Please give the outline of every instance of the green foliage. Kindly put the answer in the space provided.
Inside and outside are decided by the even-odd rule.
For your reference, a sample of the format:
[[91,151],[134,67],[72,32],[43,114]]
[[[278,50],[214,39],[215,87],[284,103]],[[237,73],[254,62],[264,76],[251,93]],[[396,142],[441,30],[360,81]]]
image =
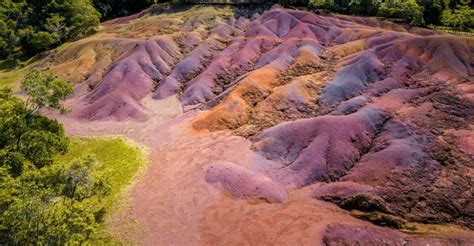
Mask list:
[[442,12],[441,22],[445,25],[448,26],[453,27],[459,30],[463,30],[463,31],[471,29],[469,28],[474,28],[474,9],[473,9],[466,5],[463,5],[456,9],[447,9]]
[[417,0],[417,2],[423,9],[423,18],[425,22],[425,24],[440,24],[441,14],[444,8],[444,5],[443,0]]
[[474,12],[473,8],[474,2],[467,0],[309,0],[309,7],[317,9],[324,9],[335,12],[346,14],[352,14],[385,17],[402,20],[407,23],[420,26],[429,25],[437,25],[441,24],[461,30],[468,30],[474,26]]
[[[41,109],[65,110],[61,102],[72,90],[71,86],[49,74],[33,71],[22,81],[21,88],[26,92],[26,103],[14,95],[11,89],[7,88],[0,89],[0,172],[0,245],[76,245],[97,240],[98,235],[104,236],[101,229],[105,214],[117,200],[122,189],[129,184],[144,160],[139,149],[130,146],[121,138],[99,139],[75,139],[68,153],[69,139],[65,136],[62,125],[41,115]],[[97,159],[93,158],[88,154],[97,154]]]
[[82,243],[90,239],[97,230],[103,219],[103,207],[98,203],[86,203],[86,199],[94,199],[106,196],[109,191],[106,181],[103,177],[93,176],[91,171],[95,165],[93,160],[89,158],[76,160],[71,164],[55,164],[39,169],[29,169],[14,179],[6,172],[1,173],[0,185],[2,189],[0,195],[1,201],[0,206],[2,207],[0,219],[0,243],[20,245],[41,244],[57,245]]
[[91,239],[101,227],[106,209],[104,203],[99,202],[105,197],[109,197],[112,190],[106,173],[100,171],[101,165],[94,159],[87,155],[61,162],[56,160],[58,154],[66,153],[70,140],[64,135],[63,127],[57,121],[46,118],[39,113],[43,108],[64,110],[61,102],[72,89],[66,82],[57,79],[50,74],[45,74],[35,71],[27,75],[21,86],[27,94],[27,103],[23,101],[12,93],[12,89],[6,88],[0,89],[0,153],[0,245],[58,245],[81,244]]
[[153,4],[163,2],[167,2],[169,1],[147,0],[124,0],[120,1],[112,0],[93,0],[93,3],[96,8],[101,14],[103,20],[105,20],[117,17],[129,15],[137,12],[148,7]]
[[110,192],[110,188],[105,180],[106,179],[98,179],[93,177],[91,173],[92,168],[96,162],[90,157],[88,156],[82,160],[84,161],[75,161],[66,169],[64,181],[64,187],[61,194],[68,198],[72,201],[81,201],[99,194],[106,194]]
[[30,56],[55,47],[66,41],[77,39],[89,35],[97,30],[99,23],[100,14],[95,10],[90,0],[59,0],[55,1],[35,0],[20,0],[16,1],[8,0],[4,0],[0,2],[0,58],[19,56],[25,54]]
[[348,8],[351,1],[352,0],[310,0],[309,2],[309,6],[313,8],[320,9],[326,9],[331,11],[343,13],[347,13]]
[[[31,244],[35,242],[39,244],[61,245],[66,244],[78,244],[88,242],[95,242],[98,238],[105,236],[101,230],[105,213],[113,209],[124,187],[129,185],[138,170],[145,162],[142,153],[139,149],[128,144],[124,139],[118,138],[76,138],[72,139],[69,150],[66,154],[57,156],[52,164],[39,169],[28,167],[20,176],[14,177],[5,169],[0,167],[0,244]],[[88,154],[92,154],[93,158]]]
[[379,16],[394,18],[400,18],[411,24],[416,25],[424,25],[423,13],[423,9],[419,6],[415,0],[388,0],[381,3],[378,12]]
[[63,14],[66,20],[66,26],[68,27],[67,40],[72,40],[79,39],[92,34],[96,32],[99,24],[100,24],[100,13],[95,9],[90,0],[66,0],[62,6],[60,13]]
[[67,95],[71,94],[73,90],[72,86],[67,82],[63,80],[56,78],[53,74],[49,73],[42,73],[37,70],[33,70],[27,74],[21,85],[21,89],[26,93],[28,97],[26,101],[26,107],[33,112],[38,112],[39,109],[54,109],[58,110],[63,113],[67,111],[67,109],[60,102],[65,99]]
[[113,205],[117,202],[122,190],[131,182],[138,171],[146,162],[141,150],[131,145],[125,139],[118,137],[106,137],[104,138],[72,138],[70,143],[68,152],[64,155],[58,155],[55,159],[56,162],[67,163],[74,161],[76,159],[81,159],[87,157],[87,155],[93,155],[97,161],[98,166],[94,171],[99,175],[106,176],[111,186],[110,195],[101,200],[107,210],[113,209]]
[[61,125],[55,120],[49,119],[39,114],[39,110],[45,108],[52,109],[65,110],[60,102],[72,91],[71,86],[49,74],[42,74],[36,71],[32,71],[22,83],[22,87],[28,95],[27,103],[12,94],[12,89],[6,88],[0,89],[0,131],[3,133],[0,136],[0,166],[7,169],[14,176],[20,175],[24,170],[26,165],[31,164],[37,168],[43,167],[52,163],[52,158],[58,153],[63,153],[67,150],[68,140]]
[[[70,163],[77,159],[87,158],[88,155],[92,155],[96,161],[92,174],[99,177],[107,177],[107,182],[110,186],[110,192],[107,196],[100,198],[100,202],[97,198],[87,199],[83,203],[93,204],[100,203],[104,212],[109,213],[115,210],[120,210],[124,204],[118,202],[122,196],[124,188],[130,185],[139,170],[146,162],[142,150],[129,144],[126,140],[120,137],[102,137],[98,138],[72,138],[70,144],[68,152],[64,155],[59,155],[55,158],[55,162],[60,163]],[[100,229],[93,237],[92,242],[99,244],[107,243],[111,240],[111,235]]]
[[379,0],[352,0],[349,3],[350,14],[367,15],[376,15],[380,4],[383,1]]

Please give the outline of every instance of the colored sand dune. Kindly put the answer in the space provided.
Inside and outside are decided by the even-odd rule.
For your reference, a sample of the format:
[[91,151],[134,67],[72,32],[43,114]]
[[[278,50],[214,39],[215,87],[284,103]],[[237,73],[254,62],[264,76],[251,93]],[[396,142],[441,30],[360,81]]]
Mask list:
[[[244,10],[231,7],[200,6],[144,12],[138,15],[106,22],[99,34],[61,47],[37,63],[76,83],[75,96],[66,103],[72,107],[72,113],[61,119],[70,134],[85,135],[122,134],[150,147],[150,166],[143,178],[133,188],[129,218],[138,222],[140,236],[126,234],[120,226],[111,229],[123,240],[139,241],[144,244],[230,244],[244,241],[250,244],[325,243],[329,245],[359,241],[362,245],[381,242],[396,245],[430,243],[470,245],[474,221],[473,187],[474,149],[474,38],[446,35],[368,18],[325,15],[277,7],[269,9],[258,7]],[[445,225],[449,233],[429,229],[420,235],[405,234],[395,229],[420,231],[424,229],[417,223]]]

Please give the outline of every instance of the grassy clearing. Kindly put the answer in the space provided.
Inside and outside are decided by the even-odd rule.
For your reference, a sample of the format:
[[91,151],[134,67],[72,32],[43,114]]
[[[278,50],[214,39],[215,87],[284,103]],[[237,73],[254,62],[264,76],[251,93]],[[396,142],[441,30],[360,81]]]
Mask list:
[[21,79],[21,75],[14,73],[4,73],[0,72],[0,88],[3,87],[8,86],[13,84]]
[[0,60],[0,88],[7,86],[13,86],[16,90],[15,86],[19,85],[14,83],[19,81],[23,78],[24,74],[27,69],[26,67],[39,59],[39,56],[35,56],[33,57],[20,59],[18,60],[12,59]]
[[6,86],[10,85],[20,80],[22,76],[20,71],[17,68],[13,61],[7,60],[2,60],[4,61],[0,61],[0,88]]
[[[134,145],[129,141],[121,137],[108,137],[86,138],[80,138],[72,137],[68,153],[57,157],[56,160],[63,163],[69,163],[73,160],[91,155],[96,159],[98,165],[95,171],[97,175],[105,175],[109,180],[111,187],[111,193],[106,197],[94,202],[99,202],[103,204],[108,214],[116,212],[120,212],[121,209],[126,207],[123,199],[126,195],[126,188],[130,186],[142,167],[144,167],[147,161],[144,150]],[[105,224],[97,238],[98,242],[117,243],[117,239],[115,239],[110,234],[105,231]]]

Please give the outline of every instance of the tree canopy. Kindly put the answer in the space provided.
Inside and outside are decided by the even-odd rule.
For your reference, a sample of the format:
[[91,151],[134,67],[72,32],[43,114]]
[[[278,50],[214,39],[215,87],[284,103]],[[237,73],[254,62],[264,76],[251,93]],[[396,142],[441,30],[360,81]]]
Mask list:
[[59,122],[41,115],[42,109],[66,110],[61,102],[72,90],[71,86],[65,81],[58,79],[50,74],[45,74],[38,71],[33,71],[26,76],[21,86],[25,90],[27,98],[26,102],[14,95],[11,89],[7,88],[0,89],[0,164],[0,245],[18,245],[45,244],[52,245],[77,244],[89,240],[103,219],[104,209],[100,203],[89,202],[104,196],[110,192],[110,187],[105,177],[93,175],[92,170],[97,166],[91,157],[75,160],[69,163],[62,163],[54,162],[54,156],[65,153],[68,148],[69,140],[65,134],[62,126]]
[[25,55],[30,56],[55,47],[67,41],[78,39],[91,34],[97,30],[100,18],[100,14],[94,7],[91,0],[57,0],[53,1],[41,0],[4,0],[0,2],[0,58]]
[[443,25],[462,30],[466,30],[474,27],[474,17],[473,2],[468,0],[309,0],[309,7],[325,9],[335,12],[347,14],[352,14],[372,16],[377,16],[403,20],[407,23],[414,25],[423,26],[432,24],[437,25]]
[[168,1],[150,0],[123,0],[119,1],[113,0],[92,0],[95,7],[101,14],[101,19],[106,20],[117,17],[130,15],[139,11],[146,8],[155,3],[164,2]]

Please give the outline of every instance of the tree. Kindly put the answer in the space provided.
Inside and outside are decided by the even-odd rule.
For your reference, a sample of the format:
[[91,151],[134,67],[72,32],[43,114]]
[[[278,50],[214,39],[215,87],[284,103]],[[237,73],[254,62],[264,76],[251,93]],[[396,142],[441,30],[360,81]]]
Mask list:
[[62,112],[66,111],[65,107],[60,103],[65,97],[72,92],[72,87],[64,81],[56,79],[52,74],[44,74],[37,71],[33,71],[26,76],[22,83],[21,88],[27,93],[27,99],[25,103],[19,98],[13,95],[12,90],[7,88],[0,89],[0,130],[2,133],[0,136],[0,166],[6,168],[13,176],[19,176],[30,163],[37,168],[43,167],[52,163],[53,156],[57,154],[66,152],[69,140],[64,133],[63,127],[55,120],[49,119],[38,113],[42,109],[56,109]]
[[107,183],[104,178],[98,178],[91,175],[91,171],[96,164],[95,160],[89,156],[84,159],[75,161],[66,169],[64,177],[64,187],[62,193],[65,198],[69,198],[71,202],[78,201],[82,201],[85,199],[90,198],[97,195],[104,195],[110,192],[110,187]]
[[470,28],[474,28],[474,10],[468,6],[467,2],[463,2],[463,4],[459,6],[455,9],[451,9],[449,8],[445,10],[442,12],[441,21],[444,25],[453,27],[459,30],[467,30]]
[[[2,173],[0,168],[0,186],[3,190],[0,194],[2,208],[0,215],[0,244],[28,245],[33,244],[63,245],[68,244],[80,244],[90,239],[101,223],[104,208],[96,201],[109,193],[107,180],[102,177],[93,176],[91,170],[98,165],[88,156],[84,159],[75,160],[72,164],[57,163],[42,169],[30,169],[17,178],[13,178],[6,172]],[[74,189],[78,191],[87,191],[87,197],[71,194],[68,189],[71,185],[71,180],[80,181],[74,183]]]
[[400,18],[411,24],[416,25],[424,25],[423,13],[423,9],[419,6],[415,0],[386,0],[381,3],[378,11],[378,15],[381,16],[393,18]]
[[71,85],[67,82],[59,79],[50,73],[43,73],[37,70],[33,70],[27,74],[21,84],[21,88],[28,96],[25,104],[26,108],[32,112],[37,112],[41,109],[54,109],[59,110],[62,114],[68,111],[61,103],[73,90]]
[[100,23],[100,13],[95,9],[90,0],[65,0],[63,4],[60,9],[67,21],[66,21],[69,32],[67,40],[74,40],[79,39],[92,34],[96,32]]
[[425,24],[441,24],[440,17],[441,19],[441,14],[444,8],[444,4],[442,0],[417,0],[418,5],[422,7],[423,9],[423,17]]
[[66,112],[65,108],[61,103],[72,90],[71,85],[49,74],[32,70],[22,82],[21,88],[26,92],[27,98],[25,102],[13,94],[12,90],[8,88],[0,89],[0,165],[0,245],[78,245],[88,241],[94,234],[103,221],[105,209],[100,203],[100,199],[110,193],[110,186],[107,178],[103,175],[99,176],[94,171],[98,166],[97,162],[91,157],[75,160],[70,163],[53,162],[54,156],[66,152],[68,145],[68,139],[64,134],[63,126],[55,120],[49,119],[40,114],[42,109],[52,109]]
[[148,7],[154,3],[165,2],[167,1],[149,0],[123,0],[119,1],[111,0],[92,0],[95,7],[101,14],[103,20],[107,20],[112,18],[129,15],[137,12]]
[[48,50],[55,46],[55,44],[61,43],[61,37],[55,33],[50,33],[46,31],[39,31],[35,30],[32,26],[28,26],[24,28],[17,31],[20,38],[20,44],[22,45],[22,49],[29,54],[35,54],[43,51]]
[[10,0],[4,0],[0,2],[0,58],[7,57],[12,54],[18,53],[20,48],[19,45],[19,38],[16,31],[18,22],[20,20],[25,16],[20,9],[24,7],[22,3],[14,2]]
[[91,0],[58,0],[54,1],[44,0],[2,0],[0,3],[0,58],[5,58],[20,57],[26,55],[30,56],[56,47],[64,42],[81,38],[91,34],[97,31],[101,14],[94,7]]
[[365,15],[372,16],[377,14],[378,9],[381,2],[381,0],[351,0],[348,5],[350,10],[351,14]]

